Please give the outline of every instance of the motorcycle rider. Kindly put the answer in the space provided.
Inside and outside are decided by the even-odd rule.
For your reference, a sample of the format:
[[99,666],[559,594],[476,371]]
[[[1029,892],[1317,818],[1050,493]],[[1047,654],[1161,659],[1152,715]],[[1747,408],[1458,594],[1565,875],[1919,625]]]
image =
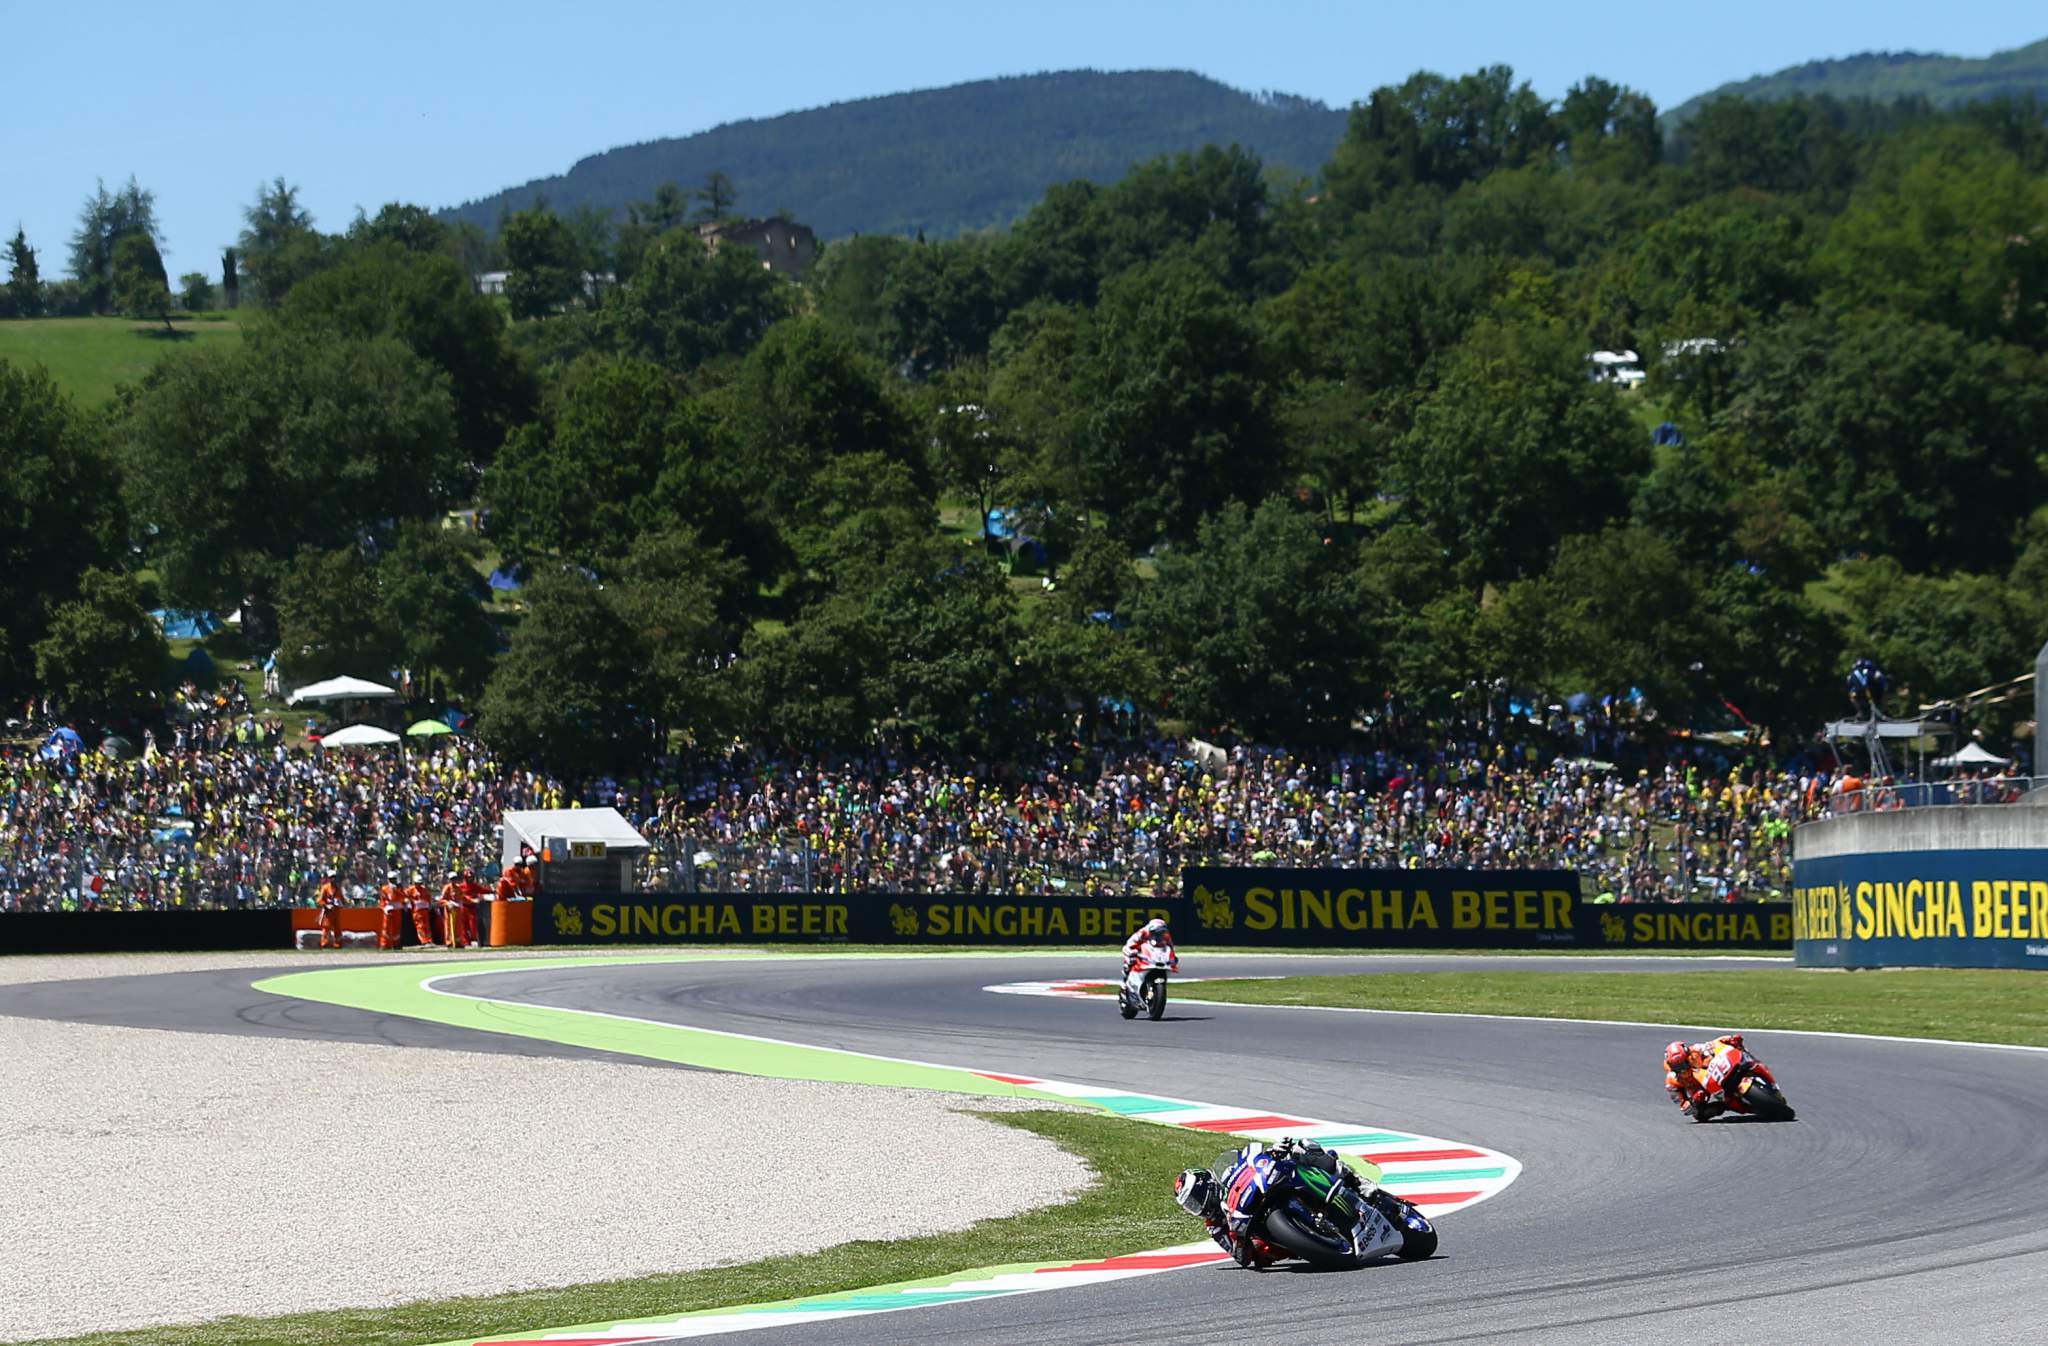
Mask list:
[[1699,1120],[1705,1120],[1725,1110],[1726,1106],[1718,1089],[1711,1086],[1703,1073],[1720,1053],[1730,1048],[1739,1050],[1744,1047],[1741,1033],[1732,1033],[1704,1042],[1692,1044],[1677,1039],[1666,1046],[1664,1060],[1667,1070],[1666,1091],[1683,1111]]
[[1126,976],[1151,957],[1149,948],[1155,946],[1162,950],[1170,969],[1177,971],[1177,956],[1170,928],[1164,919],[1154,917],[1127,939],[1122,948],[1122,974]]
[[[1221,1180],[1208,1169],[1184,1170],[1175,1181],[1175,1199],[1184,1210],[1202,1220],[1208,1235],[1243,1267],[1262,1269],[1287,1255],[1249,1233],[1250,1212],[1232,1214],[1223,1207],[1223,1185],[1245,1162],[1241,1154]],[[1285,1137],[1274,1145],[1262,1148],[1262,1152],[1292,1160],[1299,1166],[1317,1167],[1332,1173],[1341,1182],[1357,1191],[1364,1200],[1376,1189],[1336,1155],[1313,1140]]]

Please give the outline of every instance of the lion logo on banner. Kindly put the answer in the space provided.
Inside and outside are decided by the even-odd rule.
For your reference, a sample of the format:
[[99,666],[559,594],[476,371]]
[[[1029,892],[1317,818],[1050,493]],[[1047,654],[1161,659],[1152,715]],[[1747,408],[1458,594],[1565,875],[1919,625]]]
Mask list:
[[895,935],[907,937],[917,936],[920,932],[920,918],[916,908],[892,903],[889,909],[889,914]]
[[557,901],[553,906],[551,914],[556,936],[580,936],[583,932],[583,923],[580,911]]
[[1601,917],[1602,934],[1607,943],[1627,943],[1627,925],[1624,919],[1618,915],[1603,913]]
[[1214,930],[1228,930],[1234,927],[1234,914],[1230,895],[1224,891],[1213,891],[1206,887],[1198,885],[1193,896],[1197,915],[1203,928]]

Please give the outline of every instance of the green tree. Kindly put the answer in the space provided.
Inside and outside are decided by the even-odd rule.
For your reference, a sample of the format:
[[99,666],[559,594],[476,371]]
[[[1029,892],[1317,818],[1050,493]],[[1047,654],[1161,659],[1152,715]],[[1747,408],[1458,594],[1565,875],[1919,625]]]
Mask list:
[[1247,312],[1194,262],[1180,257],[1124,273],[1105,286],[1078,376],[1083,404],[1091,408],[1082,445],[1089,504],[1107,511],[1120,538],[1138,548],[1162,538],[1191,538],[1197,521],[1228,500],[1258,500],[1281,482],[1282,460],[1263,348]]
[[2012,532],[2039,494],[2039,446],[2048,439],[2048,392],[2041,357],[1998,343],[1975,344],[1953,330],[1896,316],[1812,317],[1791,318],[1753,336],[1738,354],[1738,392],[1716,422],[1756,462],[1782,463],[1796,505],[1835,553],[1889,554],[1912,570],[2003,570],[2011,558]]
[[288,683],[303,684],[338,675],[381,676],[393,663],[396,650],[391,631],[381,618],[376,569],[357,547],[350,545],[327,549],[311,546],[301,548],[277,581],[275,602],[281,663]]
[[11,700],[30,691],[34,672],[33,645],[44,637],[50,610],[78,596],[81,573],[94,567],[110,571],[118,564],[127,522],[119,509],[118,474],[89,418],[83,417],[42,368],[19,369],[0,359],[0,521],[0,658],[0,692]]
[[736,649],[747,580],[745,566],[685,525],[641,534],[625,557],[607,591],[612,607],[641,650],[648,684],[648,711],[662,727],[694,731],[700,738],[729,718],[727,690],[719,667]]
[[169,317],[171,298],[164,266],[155,243],[147,235],[132,233],[121,238],[115,247],[113,266],[113,294],[115,306],[130,317],[160,319],[167,332],[173,330]]
[[738,555],[759,559],[764,551],[735,479],[737,474],[714,419],[668,373],[642,360],[593,356],[575,365],[564,379],[551,416],[515,430],[485,478],[482,497],[492,513],[491,533],[509,558],[530,564],[552,557],[604,570],[629,550],[636,536],[649,529],[688,522]]
[[495,635],[482,606],[488,592],[476,566],[482,551],[468,530],[443,527],[434,520],[411,520],[402,524],[375,564],[375,608],[379,625],[400,663],[419,672],[439,674],[452,697],[469,697],[482,691],[495,653]]
[[723,397],[724,419],[752,476],[750,487],[765,518],[787,519],[808,490],[811,481],[830,458],[871,452],[907,466],[924,491],[924,456],[912,417],[892,385],[893,380],[847,337],[815,318],[804,317],[777,324],[745,358]]
[[1316,730],[1343,730],[1360,708],[1357,630],[1339,550],[1326,544],[1313,519],[1277,498],[1251,509],[1232,501],[1199,525],[1194,547],[1174,550],[1160,561],[1157,580],[1139,593],[1131,619],[1143,643],[1162,663],[1172,713],[1206,727],[1233,726],[1249,734],[1288,736]]
[[988,245],[976,238],[910,248],[890,271],[880,299],[891,332],[889,354],[921,374],[952,368],[964,361],[984,355],[1000,317],[998,284],[990,265]]
[[81,210],[79,227],[71,239],[71,271],[81,288],[81,300],[87,312],[106,312],[115,306],[114,273],[115,248],[123,237],[140,234],[155,243],[160,237],[154,210],[154,193],[140,188],[132,175],[125,187],[110,195],[101,180]]
[[53,606],[45,633],[32,647],[38,686],[67,710],[119,712],[145,708],[162,681],[169,651],[160,629],[142,607],[140,592],[132,578],[90,567],[79,576],[76,597]]
[[906,464],[869,450],[828,459],[817,471],[784,531],[800,573],[827,587],[853,588],[884,559],[904,546],[930,537],[938,522],[934,505]]
[[44,296],[34,249],[30,247],[23,231],[20,227],[8,246],[9,276],[6,294],[8,309],[14,316],[28,318],[41,316],[44,311]]
[[871,353],[885,356],[890,350],[893,337],[891,312],[884,300],[894,270],[917,250],[905,239],[881,235],[866,235],[833,242],[823,248],[808,283],[816,297],[817,312],[836,326],[858,337]]
[[509,270],[505,290],[512,317],[516,320],[542,318],[572,305],[583,289],[575,239],[559,216],[540,202],[511,216],[500,233]]
[[1377,88],[1364,103],[1354,104],[1346,131],[1324,173],[1333,198],[1350,211],[1362,211],[1407,187],[1421,186],[1448,192],[1497,170],[1550,159],[1559,147],[1560,129],[1549,104],[1524,83],[1516,85],[1511,68],[1496,65],[1453,79],[1431,72],[1418,72],[1399,86]]
[[209,276],[201,272],[188,272],[179,277],[179,302],[188,312],[203,312],[213,308],[215,292]]
[[239,307],[239,288],[240,282],[237,253],[233,247],[224,248],[222,255],[222,291],[226,308],[231,310]]
[[439,516],[464,474],[456,455],[452,401],[442,378],[392,338],[357,341],[326,335],[313,339],[283,330],[254,332],[238,350],[177,352],[157,364],[125,405],[114,430],[128,500],[167,599],[180,606],[226,608],[241,605],[256,634],[266,632],[277,580],[302,546],[327,551],[347,547],[392,519]]
[[528,608],[506,655],[496,665],[479,707],[479,731],[487,743],[512,760],[530,761],[552,770],[577,772],[613,769],[643,761],[654,749],[642,649],[598,584],[569,566],[538,567],[523,593]]
[[1910,574],[1890,556],[1844,562],[1832,578],[1842,608],[1844,651],[1871,657],[1893,678],[1895,700],[1905,705],[1951,697],[2009,678],[2029,666],[2041,640],[2038,609],[2000,576],[1960,573],[1940,577]]
[[708,360],[745,355],[772,325],[792,311],[793,295],[789,282],[759,266],[750,251],[740,248],[707,249],[692,233],[677,230],[646,247],[633,278],[617,294],[601,316],[601,330],[617,349],[680,373],[689,373]]
[[1958,127],[1944,127],[1899,144],[1831,227],[1817,261],[1827,297],[1841,307],[1880,309],[1954,327],[1978,339],[1998,338],[2042,349],[2048,346],[2048,180],[1984,134]]
[[450,229],[423,207],[406,203],[392,202],[381,206],[375,217],[366,217],[359,210],[346,235],[350,243],[366,247],[391,244],[407,252],[426,254],[446,253],[453,258],[455,244]]
[[706,221],[719,221],[731,216],[737,200],[737,192],[729,176],[721,171],[712,171],[706,175],[703,186],[696,194],[701,204],[696,218]]
[[300,204],[298,188],[279,177],[258,189],[256,201],[244,210],[245,227],[238,241],[239,278],[243,274],[253,283],[259,301],[266,306],[280,305],[294,286],[329,263],[331,250],[328,241],[314,229],[312,215]]
[[351,249],[335,265],[298,283],[276,312],[278,324],[313,341],[327,335],[355,341],[389,337],[403,343],[415,356],[443,373],[455,402],[458,445],[462,459],[480,469],[491,462],[511,429],[532,420],[540,397],[534,377],[508,345],[506,319],[497,304],[476,292],[468,275],[447,255],[404,247],[388,239]]
[[1504,309],[1501,316],[1481,322],[1445,363],[1442,377],[1416,408],[1413,427],[1398,446],[1391,476],[1405,515],[1426,527],[1446,551],[1454,573],[1473,586],[1541,571],[1562,537],[1599,528],[1626,508],[1636,479],[1648,465],[1647,436],[1634,425],[1612,388],[1586,380],[1582,350],[1560,322]]

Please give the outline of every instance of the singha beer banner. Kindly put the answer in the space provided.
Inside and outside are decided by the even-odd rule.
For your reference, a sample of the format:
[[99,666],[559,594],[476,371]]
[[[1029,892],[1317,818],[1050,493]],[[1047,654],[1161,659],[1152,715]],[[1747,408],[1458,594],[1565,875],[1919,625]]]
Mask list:
[[1580,944],[1576,912],[1580,885],[1576,873],[1558,870],[1421,870],[1190,868],[1183,871],[1183,887],[1193,913],[1188,936],[1211,944],[1385,948],[1514,948]]
[[767,943],[946,945],[1040,945],[1118,942],[1156,916],[1177,922],[1176,904],[1129,899],[984,898],[942,895],[732,895],[708,894],[543,896],[536,905],[533,937],[536,944]]
[[1153,917],[1166,918],[1185,947],[1420,949],[1435,948],[1781,949],[1791,946],[1791,913],[1784,904],[1592,905],[1578,902],[1576,876],[1564,871],[1334,871],[1194,869],[1185,878],[1188,900],[863,894],[727,894],[545,895],[535,905],[533,936],[536,944],[819,944],[1035,946],[1117,944]]
[[1940,849],[1910,852],[1877,852],[1795,860],[1793,921],[1796,961],[1802,966],[1849,967],[1918,966],[2048,969],[2048,849]]

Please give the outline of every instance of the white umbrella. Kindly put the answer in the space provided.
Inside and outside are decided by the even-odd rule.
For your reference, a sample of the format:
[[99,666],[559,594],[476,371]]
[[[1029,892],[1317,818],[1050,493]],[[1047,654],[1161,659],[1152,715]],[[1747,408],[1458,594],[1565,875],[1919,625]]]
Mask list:
[[294,691],[288,699],[290,705],[352,700],[378,700],[395,698],[398,694],[395,688],[353,677],[342,676],[307,685]]
[[400,742],[400,735],[368,724],[355,724],[326,735],[320,741],[322,747],[364,747],[393,745]]

